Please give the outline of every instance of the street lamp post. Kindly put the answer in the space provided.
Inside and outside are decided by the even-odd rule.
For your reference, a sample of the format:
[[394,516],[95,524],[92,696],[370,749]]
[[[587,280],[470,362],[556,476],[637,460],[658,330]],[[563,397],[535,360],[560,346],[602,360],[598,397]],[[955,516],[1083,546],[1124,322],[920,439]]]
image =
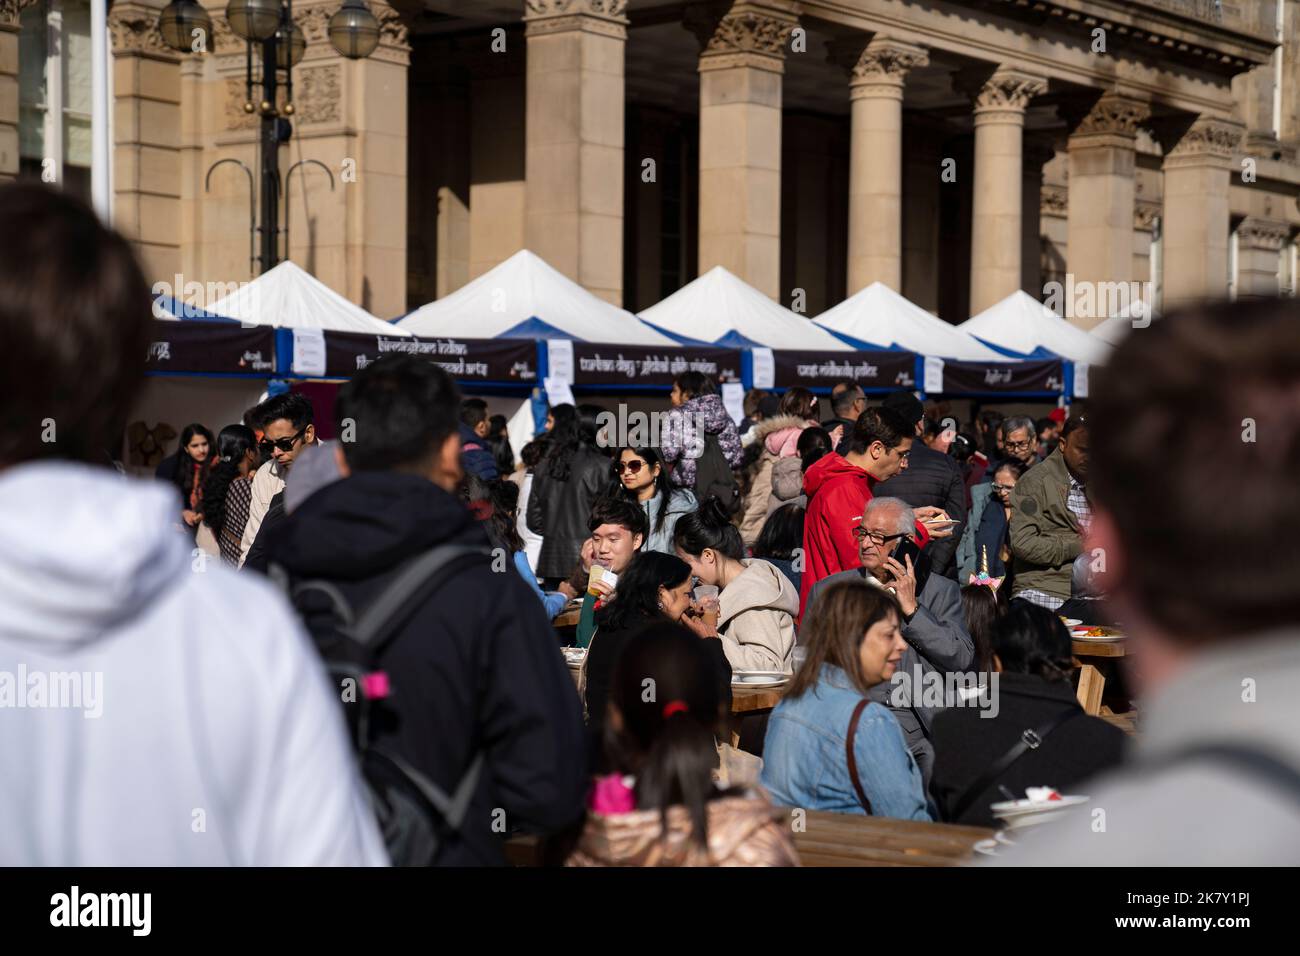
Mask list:
[[[283,191],[279,167],[279,147],[290,139],[292,128],[289,117],[293,115],[293,68],[302,60],[306,45],[305,36],[292,18],[292,0],[229,0],[225,14],[232,31],[246,42],[245,112],[260,114],[260,220],[249,227],[259,236],[259,269],[263,274],[279,262],[280,224],[279,206]],[[367,58],[379,43],[379,23],[362,0],[344,0],[341,8],[331,17],[328,33],[331,45],[341,55],[351,59]],[[209,14],[196,0],[174,0],[160,14],[159,29],[166,44],[183,53],[211,50],[212,24]],[[260,100],[254,103],[254,46],[260,47]],[[279,106],[279,89],[282,75],[285,91],[285,105]]]

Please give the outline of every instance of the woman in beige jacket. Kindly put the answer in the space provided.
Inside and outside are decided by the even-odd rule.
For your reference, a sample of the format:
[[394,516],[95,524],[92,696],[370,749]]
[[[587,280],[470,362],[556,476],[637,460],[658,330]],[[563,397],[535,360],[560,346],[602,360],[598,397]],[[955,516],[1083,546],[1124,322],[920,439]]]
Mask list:
[[674,530],[674,548],[703,584],[719,588],[719,610],[716,631],[732,669],[792,672],[792,657],[795,641],[794,618],[798,611],[800,597],[786,576],[772,564],[762,559],[745,559],[740,535],[717,500],[709,499],[695,512],[681,517]]

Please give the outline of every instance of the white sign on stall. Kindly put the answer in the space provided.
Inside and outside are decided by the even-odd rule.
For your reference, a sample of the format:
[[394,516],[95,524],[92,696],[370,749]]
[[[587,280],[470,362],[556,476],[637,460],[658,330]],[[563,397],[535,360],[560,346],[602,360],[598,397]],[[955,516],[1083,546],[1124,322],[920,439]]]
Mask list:
[[775,379],[775,366],[773,353],[770,348],[759,347],[751,350],[753,368],[753,387],[757,389],[769,389],[774,387]]
[[574,372],[575,366],[572,341],[568,339],[551,339],[547,341],[548,365],[548,374],[550,378],[570,384],[574,382]]
[[944,370],[944,360],[940,358],[926,355],[924,359],[923,384],[923,391],[929,394],[941,394],[944,390],[943,374]]
[[744,417],[743,403],[744,399],[744,386],[739,383],[728,382],[721,385],[723,403],[730,417],[738,425]]
[[565,380],[547,376],[544,380],[544,384],[548,402],[551,407],[563,404],[576,405],[570,383]]
[[292,371],[298,375],[313,377],[323,377],[326,373],[326,347],[323,329],[316,328],[293,328],[293,350]]
[[1089,371],[1090,367],[1088,363],[1074,362],[1074,379],[1073,396],[1076,398],[1085,399],[1089,397]]

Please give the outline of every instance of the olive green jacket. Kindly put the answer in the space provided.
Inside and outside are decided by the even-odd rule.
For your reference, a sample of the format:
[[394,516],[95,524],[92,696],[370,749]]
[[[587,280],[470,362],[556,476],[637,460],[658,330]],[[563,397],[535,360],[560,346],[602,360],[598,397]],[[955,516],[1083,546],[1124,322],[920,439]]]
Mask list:
[[1012,494],[1011,543],[1015,592],[1027,589],[1034,589],[1067,600],[1071,593],[1072,562],[1082,551],[1081,533],[1077,518],[1067,505],[1070,477],[1059,448],[1042,462],[1030,468],[1019,480]]

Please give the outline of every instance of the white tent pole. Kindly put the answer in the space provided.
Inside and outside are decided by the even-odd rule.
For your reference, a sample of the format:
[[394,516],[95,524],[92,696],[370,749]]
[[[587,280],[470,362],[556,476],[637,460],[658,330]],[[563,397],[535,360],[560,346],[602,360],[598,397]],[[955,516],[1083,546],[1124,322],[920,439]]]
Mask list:
[[100,218],[108,224],[112,218],[112,177],[111,55],[107,16],[107,0],[91,0],[91,27],[92,143],[91,179],[92,183],[92,203]]

